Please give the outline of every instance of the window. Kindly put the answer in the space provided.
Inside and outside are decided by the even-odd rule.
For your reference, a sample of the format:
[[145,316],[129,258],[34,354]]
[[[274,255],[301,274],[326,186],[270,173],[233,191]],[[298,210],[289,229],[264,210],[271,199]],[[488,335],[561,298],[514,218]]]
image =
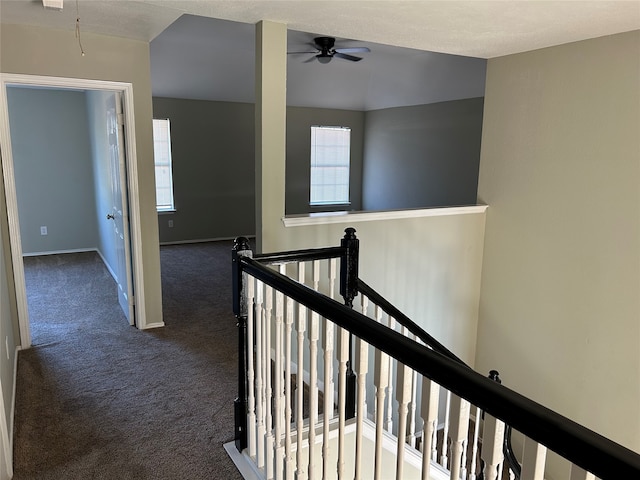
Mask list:
[[350,140],[350,128],[346,127],[326,126],[311,126],[311,169],[310,192],[310,205],[349,204]]
[[153,119],[154,156],[156,189],[156,203],[157,211],[170,211],[175,210],[173,192],[172,167],[170,129],[170,124],[169,119]]

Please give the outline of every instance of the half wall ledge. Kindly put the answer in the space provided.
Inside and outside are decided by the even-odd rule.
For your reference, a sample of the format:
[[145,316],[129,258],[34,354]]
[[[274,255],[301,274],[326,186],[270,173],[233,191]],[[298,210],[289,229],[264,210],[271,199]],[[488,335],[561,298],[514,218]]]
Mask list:
[[368,211],[353,211],[321,212],[298,215],[289,215],[282,218],[283,223],[285,227],[291,227],[315,225],[338,224],[342,223],[347,224],[355,222],[374,221],[390,220],[425,217],[458,215],[484,213],[489,205],[471,205],[469,206],[460,206],[429,208],[423,208],[396,210]]

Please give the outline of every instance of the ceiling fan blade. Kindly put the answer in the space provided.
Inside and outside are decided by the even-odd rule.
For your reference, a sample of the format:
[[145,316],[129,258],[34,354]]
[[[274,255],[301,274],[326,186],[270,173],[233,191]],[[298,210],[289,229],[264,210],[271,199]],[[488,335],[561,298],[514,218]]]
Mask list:
[[370,52],[370,49],[366,47],[351,47],[349,48],[336,48],[335,51],[337,53],[353,53],[366,52]]
[[362,60],[362,59],[363,58],[345,54],[343,53],[337,52],[332,56],[336,57],[355,62]]
[[287,52],[287,54],[315,54],[320,53],[316,50],[312,51],[301,51]]

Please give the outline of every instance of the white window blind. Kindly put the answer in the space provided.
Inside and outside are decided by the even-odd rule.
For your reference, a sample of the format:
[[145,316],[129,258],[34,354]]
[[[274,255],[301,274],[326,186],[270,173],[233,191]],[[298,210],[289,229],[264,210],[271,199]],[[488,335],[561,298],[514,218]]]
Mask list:
[[169,119],[153,119],[154,152],[156,193],[156,205],[158,211],[174,210],[174,203],[172,173],[171,143],[170,132],[170,124]]
[[311,169],[310,192],[310,205],[319,205],[344,204],[349,203],[350,140],[350,128],[346,127],[324,126],[311,126]]

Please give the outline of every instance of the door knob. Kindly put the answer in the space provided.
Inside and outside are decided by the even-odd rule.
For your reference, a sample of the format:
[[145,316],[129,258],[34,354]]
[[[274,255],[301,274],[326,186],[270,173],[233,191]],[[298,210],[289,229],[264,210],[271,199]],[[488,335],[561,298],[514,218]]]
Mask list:
[[109,221],[109,219],[113,220],[115,217],[115,216],[111,214],[107,214],[106,217]]

